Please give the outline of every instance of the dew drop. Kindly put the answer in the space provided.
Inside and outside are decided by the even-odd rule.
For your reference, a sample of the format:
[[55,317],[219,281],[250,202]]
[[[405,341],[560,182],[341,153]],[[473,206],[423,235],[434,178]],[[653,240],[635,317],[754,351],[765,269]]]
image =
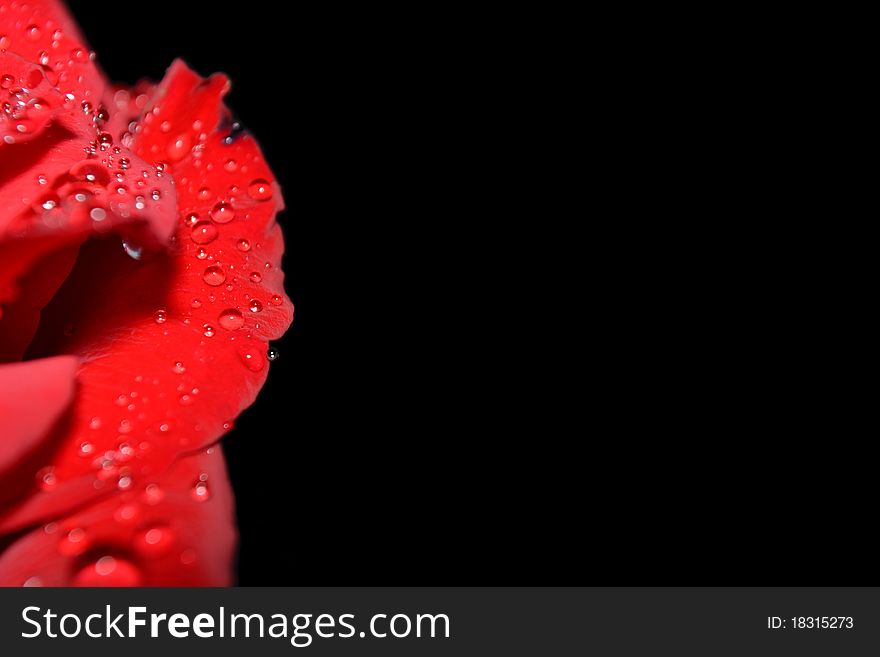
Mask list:
[[256,351],[248,350],[239,353],[242,361],[249,370],[256,372],[261,371],[264,367],[265,363],[263,355]]
[[124,504],[117,509],[114,513],[114,520],[121,524],[133,524],[137,522],[141,514],[138,505],[134,504]]
[[248,185],[248,195],[256,201],[268,201],[272,196],[272,189],[270,183],[263,179],[255,179]]
[[141,556],[148,558],[159,557],[168,552],[174,544],[175,538],[173,531],[168,526],[153,526],[139,533],[135,539],[134,548]]
[[59,553],[65,556],[75,556],[83,553],[89,548],[90,542],[86,533],[82,528],[75,528],[66,533],[59,542],[58,547]]
[[178,361],[174,363],[172,370],[172,371],[177,374],[182,374],[186,372],[186,368],[182,362]]
[[253,313],[257,313],[263,311],[263,306],[260,301],[256,299],[252,299],[249,304],[249,310]]
[[231,308],[223,311],[218,318],[218,322],[222,328],[231,331],[237,330],[243,327],[244,321],[241,312],[236,309]]
[[165,496],[164,491],[156,484],[150,484],[145,487],[143,498],[146,503],[152,506],[161,502]]
[[267,352],[267,360],[275,362],[280,356],[280,352],[274,348],[270,348]]
[[204,260],[208,257],[208,253],[207,252],[204,248],[199,248],[196,252],[196,258],[200,260]]
[[211,325],[207,323],[203,325],[203,335],[206,337],[213,337],[215,334],[215,328]]
[[203,274],[203,280],[208,284],[212,286],[218,286],[225,282],[226,276],[222,269],[218,266],[214,265],[206,268]]
[[43,587],[42,579],[36,576],[32,576],[24,582],[23,587]]
[[140,260],[143,255],[143,248],[135,245],[127,241],[123,241],[122,245],[125,252],[129,257],[135,260]]
[[52,465],[47,467],[43,468],[37,472],[36,477],[37,483],[41,490],[46,491],[52,490],[57,485],[57,478],[55,473],[55,469]]
[[224,170],[231,173],[237,171],[238,167],[237,162],[233,159],[228,159],[224,164]]
[[129,561],[122,558],[107,555],[82,568],[73,578],[73,585],[83,587],[105,587],[109,586],[120,587],[131,587],[139,585],[143,579],[137,567]]
[[229,203],[223,202],[218,202],[209,212],[210,216],[215,223],[224,224],[231,222],[235,217],[235,211]]
[[194,225],[191,232],[191,240],[197,244],[206,244],[211,242],[217,238],[219,234],[218,228],[205,220]]
[[178,161],[184,158],[191,149],[191,141],[189,135],[182,133],[175,138],[167,147],[166,152],[170,160],[174,161]]
[[269,299],[269,303],[276,306],[280,306],[283,302],[282,296],[278,295],[272,295]]
[[239,251],[246,252],[250,251],[251,246],[248,240],[244,239],[239,239],[236,244]]
[[262,280],[262,275],[258,272],[251,272],[249,276],[249,279],[254,283],[260,283]]
[[165,310],[158,310],[155,314],[155,322],[158,324],[164,324],[167,320],[167,314]]
[[199,502],[206,502],[211,496],[207,481],[207,475],[203,473],[195,484],[191,492],[191,495],[193,499]]
[[201,307],[202,306],[202,302],[197,298],[193,298],[190,303],[190,304],[193,309],[197,309]]

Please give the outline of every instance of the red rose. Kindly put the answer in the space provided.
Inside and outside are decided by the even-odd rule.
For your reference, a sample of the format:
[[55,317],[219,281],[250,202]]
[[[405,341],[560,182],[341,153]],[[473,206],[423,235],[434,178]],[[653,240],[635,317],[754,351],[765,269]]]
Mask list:
[[222,99],[230,83],[220,74],[203,80],[178,60],[160,84],[121,88],[108,85],[65,8],[55,1],[0,3],[0,390],[0,585],[228,585],[236,536],[232,497],[221,450],[213,447],[237,415],[252,402],[268,375],[267,342],[282,335],[294,317],[279,267],[284,242],[274,215],[283,208],[280,191],[253,138],[234,129]]

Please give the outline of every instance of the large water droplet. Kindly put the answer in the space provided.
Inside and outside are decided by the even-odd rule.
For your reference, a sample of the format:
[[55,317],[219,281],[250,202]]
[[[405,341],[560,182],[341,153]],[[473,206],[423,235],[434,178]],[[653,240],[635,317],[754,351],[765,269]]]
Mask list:
[[215,223],[224,224],[231,222],[235,217],[235,211],[229,203],[223,202],[218,202],[210,211],[210,216]]
[[218,322],[222,328],[231,331],[237,330],[243,327],[244,321],[241,312],[236,309],[231,308],[223,311],[218,318]]
[[260,301],[256,299],[252,299],[249,303],[249,310],[253,313],[257,313],[263,311],[263,306]]
[[202,221],[193,226],[191,233],[191,240],[197,244],[206,244],[211,242],[217,238],[219,234],[218,229],[212,224],[206,221]]
[[220,267],[215,265],[206,268],[203,274],[203,280],[208,284],[212,286],[220,286],[226,279],[226,275]]
[[270,183],[263,179],[255,179],[248,185],[248,195],[255,200],[260,201],[264,201],[269,200],[272,196],[272,189]]

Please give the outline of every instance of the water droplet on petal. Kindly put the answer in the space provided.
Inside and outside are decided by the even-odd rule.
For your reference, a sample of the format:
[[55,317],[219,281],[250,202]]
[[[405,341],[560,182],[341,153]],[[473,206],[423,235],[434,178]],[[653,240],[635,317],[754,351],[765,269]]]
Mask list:
[[218,322],[222,328],[231,331],[237,330],[243,327],[244,323],[244,320],[240,311],[231,308],[223,311],[218,318]]
[[241,358],[246,367],[252,371],[257,372],[261,371],[265,365],[265,360],[263,355],[259,352],[252,350],[247,350],[239,353]]
[[260,301],[256,299],[252,299],[249,304],[249,310],[253,313],[257,313],[263,311],[263,306]]
[[270,348],[267,352],[267,359],[270,361],[276,361],[280,356],[280,352],[274,348]]
[[150,484],[145,487],[145,489],[143,497],[145,502],[151,506],[160,503],[164,498],[164,491],[156,484]]
[[122,244],[124,249],[124,250],[128,256],[135,260],[141,260],[143,253],[143,248],[139,246],[134,245],[124,240]]
[[229,203],[223,202],[217,202],[209,213],[213,221],[220,224],[227,224],[235,218],[235,211]]
[[83,587],[105,587],[109,586],[120,587],[131,587],[139,585],[143,579],[139,569],[129,561],[122,558],[107,555],[82,568],[73,578],[73,585]]
[[32,576],[24,582],[23,587],[42,587],[43,585],[41,578],[36,576]]
[[57,485],[57,479],[54,466],[49,466],[43,468],[37,472],[36,477],[37,483],[41,490],[46,491],[52,490]]
[[159,324],[164,324],[167,320],[167,314],[165,310],[160,310],[155,313],[155,322]]
[[174,373],[179,374],[183,374],[186,370],[186,368],[182,362],[178,361],[173,364],[174,365],[172,369]]
[[211,496],[209,488],[206,480],[202,480],[200,479],[194,486],[191,492],[191,495],[193,499],[199,502],[204,502],[210,499]]
[[59,542],[58,547],[59,553],[65,556],[75,556],[83,553],[89,548],[90,542],[86,533],[82,528],[74,528],[64,535]]
[[218,266],[211,266],[206,268],[203,274],[203,280],[208,284],[212,286],[219,286],[226,280],[226,276],[222,269]]
[[202,221],[193,226],[191,233],[191,240],[197,244],[206,244],[211,242],[217,238],[219,234],[218,229],[212,224],[206,221]]
[[134,549],[142,556],[148,558],[157,557],[161,556],[169,551],[175,542],[175,537],[173,532],[168,526],[154,526],[139,533],[134,542]]
[[269,298],[269,302],[273,305],[278,306],[282,304],[283,300],[281,296],[279,295],[273,295]]
[[215,328],[211,325],[207,323],[203,325],[203,335],[206,337],[213,337],[215,333]]
[[263,179],[255,179],[248,185],[248,195],[255,200],[260,201],[268,201],[272,196],[272,189],[270,183]]
[[250,251],[251,247],[249,241],[245,239],[241,239],[237,241],[236,246],[240,251],[245,252]]
[[178,161],[184,158],[188,154],[191,149],[191,141],[190,136],[184,133],[179,135],[173,140],[169,144],[166,150],[168,157],[173,161]]
[[114,520],[121,524],[136,524],[141,515],[140,507],[135,504],[122,504],[114,513]]

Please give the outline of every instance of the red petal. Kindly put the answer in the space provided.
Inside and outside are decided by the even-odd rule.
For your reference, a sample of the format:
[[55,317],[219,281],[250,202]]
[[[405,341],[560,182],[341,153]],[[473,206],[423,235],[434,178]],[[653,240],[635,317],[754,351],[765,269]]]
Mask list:
[[[96,497],[143,488],[182,453],[214,443],[236,415],[253,401],[267,374],[266,342],[281,336],[292,319],[293,308],[283,291],[283,273],[277,268],[283,248],[280,229],[274,221],[281,196],[255,142],[246,134],[224,144],[222,95],[227,85],[218,77],[204,82],[178,62],[170,71],[147,115],[174,121],[171,131],[146,121],[133,146],[139,152],[174,149],[186,125],[195,150],[175,154],[174,173],[183,214],[171,253],[136,262],[110,244],[92,241],[84,246],[76,268],[45,312],[33,353],[75,353],[82,358],[79,395],[68,431],[42,465],[54,467],[55,487],[0,510],[0,531],[10,531],[66,513]],[[188,218],[193,213],[199,216],[195,234]]]
[[[139,246],[154,247],[166,244],[177,220],[176,198],[171,179],[130,151],[108,129],[114,125],[113,110],[100,107],[107,87],[63,6],[54,2],[4,4],[0,16],[0,141],[0,257],[0,303],[7,306],[5,313],[0,309],[1,362],[18,359],[31,337],[43,303],[52,295],[70,262],[49,256],[57,251],[77,247],[88,235],[113,231]],[[51,265],[40,269],[40,281],[22,279],[41,260]]]
[[0,479],[5,479],[11,470],[38,446],[49,433],[52,426],[68,407],[73,397],[77,364],[76,358],[67,356],[0,366]]
[[221,451],[214,449],[182,458],[162,475],[146,479],[146,485],[111,497],[22,535],[0,557],[0,586],[40,585],[45,586],[227,586],[232,582],[231,567],[236,539],[233,500]]

